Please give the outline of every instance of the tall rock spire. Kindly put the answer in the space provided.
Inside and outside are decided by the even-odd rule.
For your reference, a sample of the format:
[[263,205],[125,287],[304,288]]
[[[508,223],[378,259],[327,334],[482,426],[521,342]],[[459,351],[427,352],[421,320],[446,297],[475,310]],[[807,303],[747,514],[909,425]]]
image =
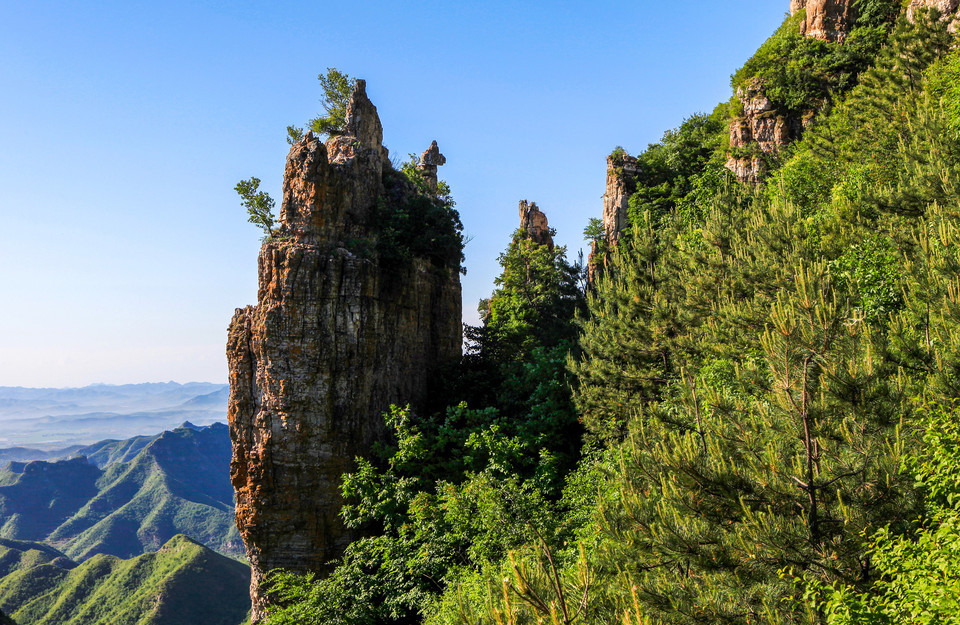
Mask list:
[[461,296],[458,267],[441,267],[426,259],[414,258],[409,262],[381,262],[376,244],[383,212],[398,196],[415,191],[391,181],[398,178],[386,157],[378,112],[366,96],[364,82],[358,80],[348,108],[346,132],[323,143],[310,132],[292,147],[287,158],[279,234],[263,244],[259,259],[258,305],[237,310],[230,325],[227,348],[230,384],[229,417],[233,447],[231,478],[236,493],[236,518],[252,569],[253,621],[264,618],[266,599],[260,587],[268,570],[281,568],[297,572],[320,571],[355,538],[339,519],[341,475],[353,469],[355,456],[367,454],[374,442],[386,438],[383,414],[391,404],[421,406],[436,368],[461,357]]

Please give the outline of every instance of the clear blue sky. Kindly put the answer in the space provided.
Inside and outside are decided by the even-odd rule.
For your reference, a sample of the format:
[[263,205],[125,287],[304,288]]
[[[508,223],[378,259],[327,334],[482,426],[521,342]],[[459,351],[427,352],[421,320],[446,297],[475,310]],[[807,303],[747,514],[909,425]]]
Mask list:
[[225,330],[235,307],[255,303],[259,231],[247,222],[232,186],[254,174],[278,200],[286,153],[285,126],[302,123],[319,112],[317,74],[330,66],[364,79],[383,122],[385,142],[393,155],[419,154],[435,138],[449,161],[439,172],[450,183],[469,238],[463,296],[466,321],[476,321],[476,302],[489,294],[499,269],[496,260],[518,223],[517,204],[523,198],[539,203],[573,258],[583,245],[581,232],[589,217],[600,216],[606,156],[617,144],[636,154],[692,113],[709,110],[730,96],[729,77],[783,20],[789,0],[743,0],[739,2],[437,2],[302,2],[101,0],[97,2],[34,0],[0,3],[0,272],[3,296],[0,311],[0,386],[65,386],[152,381],[226,381]]

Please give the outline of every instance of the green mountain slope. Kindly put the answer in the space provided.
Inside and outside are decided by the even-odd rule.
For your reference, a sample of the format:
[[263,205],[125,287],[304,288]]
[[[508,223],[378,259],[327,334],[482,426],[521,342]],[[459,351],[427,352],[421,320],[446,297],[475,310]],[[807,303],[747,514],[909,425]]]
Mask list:
[[216,553],[182,535],[176,535],[157,552],[126,560],[107,555],[98,555],[69,571],[51,562],[18,570],[0,580],[0,608],[11,615],[18,623],[34,625],[189,625],[200,623],[207,625],[237,625],[246,619],[249,606],[249,569],[246,565]]
[[227,427],[221,424],[200,428],[187,425],[155,437],[140,437],[123,441],[106,441],[89,448],[98,466],[83,457],[57,462],[10,463],[0,474],[0,538],[48,542],[78,562],[102,553],[126,558],[157,549],[174,535],[182,533],[212,548],[231,555],[242,555],[242,543],[234,526],[232,488],[229,482],[230,443]]
[[0,577],[3,577],[15,571],[31,568],[45,564],[51,564],[67,570],[74,568],[76,564],[59,551],[42,543],[0,539]]

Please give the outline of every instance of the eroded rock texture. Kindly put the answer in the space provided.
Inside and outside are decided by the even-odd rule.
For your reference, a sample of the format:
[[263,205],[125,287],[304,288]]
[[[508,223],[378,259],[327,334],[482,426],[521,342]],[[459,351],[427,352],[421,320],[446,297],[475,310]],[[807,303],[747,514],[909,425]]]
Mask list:
[[310,132],[291,149],[286,164],[279,234],[263,243],[259,259],[258,305],[237,310],[230,326],[227,350],[230,381],[229,419],[234,450],[230,473],[236,495],[236,518],[253,572],[251,589],[254,621],[264,618],[264,597],[259,588],[265,573],[276,567],[298,572],[319,571],[355,538],[339,521],[341,474],[352,469],[355,456],[367,454],[372,444],[387,435],[382,413],[393,403],[418,405],[425,400],[431,378],[438,368],[459,358],[461,346],[461,298],[458,267],[438,267],[423,259],[381,266],[377,251],[378,217],[398,191],[384,186],[385,174],[391,173],[377,110],[365,95],[364,82],[359,80],[348,109],[346,132],[323,143]]
[[790,10],[792,15],[802,8],[806,10],[805,20],[801,25],[801,32],[809,37],[832,42],[842,42],[850,31],[856,18],[856,12],[854,0],[791,0]]
[[436,140],[434,140],[429,148],[422,153],[417,166],[427,184],[433,191],[437,191],[438,187],[438,167],[446,164],[446,159],[444,155],[440,153]]
[[637,159],[619,149],[607,158],[607,171],[605,192],[603,196],[603,207],[602,218],[606,241],[601,246],[595,241],[591,243],[591,249],[587,265],[588,281],[592,283],[595,279],[599,270],[608,260],[609,251],[615,246],[621,234],[629,225],[629,199],[637,190],[637,178],[640,173],[640,167]]
[[[737,96],[743,104],[743,114],[733,119],[730,126],[730,145],[733,150],[726,164],[728,169],[742,180],[755,183],[759,182],[763,173],[763,156],[774,154],[787,144],[801,137],[803,130],[803,124],[801,120],[780,114],[758,86],[751,89],[738,89]],[[738,156],[736,150],[751,147],[754,154],[750,156]]]
[[[816,103],[811,103],[812,109],[801,117],[788,115],[776,110],[763,91],[763,84],[755,83],[746,88],[739,88],[736,95],[743,105],[743,113],[730,121],[730,142],[731,150],[726,165],[741,181],[757,183],[763,177],[765,157],[776,153],[786,145],[801,138],[805,125],[816,114]],[[805,36],[831,42],[843,42],[857,19],[854,0],[791,0],[790,7],[791,15],[802,9],[806,11],[800,29]]]
[[552,250],[554,246],[554,242],[552,236],[554,234],[548,223],[547,217],[538,207],[536,203],[529,203],[525,200],[521,200],[519,204],[520,227],[527,232],[530,238],[539,245],[546,245]]

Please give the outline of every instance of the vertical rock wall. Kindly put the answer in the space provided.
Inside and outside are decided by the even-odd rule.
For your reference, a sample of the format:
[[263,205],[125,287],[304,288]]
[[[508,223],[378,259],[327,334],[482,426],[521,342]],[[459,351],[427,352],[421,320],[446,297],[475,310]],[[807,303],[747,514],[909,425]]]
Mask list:
[[354,537],[337,517],[342,504],[338,489],[342,473],[352,470],[355,456],[366,454],[374,442],[387,436],[382,415],[391,403],[416,405],[425,399],[432,373],[461,356],[461,297],[458,267],[439,268],[420,258],[402,266],[382,267],[376,255],[377,217],[385,200],[384,174],[390,167],[375,106],[366,98],[363,80],[358,82],[348,110],[347,132],[323,143],[310,132],[291,149],[287,159],[279,233],[263,244],[259,259],[258,305],[237,310],[230,326],[227,349],[230,383],[229,418],[234,453],[230,472],[236,495],[236,518],[253,572],[251,588],[254,622],[264,617],[263,574],[276,567],[301,572],[322,570],[327,561],[340,555]]

